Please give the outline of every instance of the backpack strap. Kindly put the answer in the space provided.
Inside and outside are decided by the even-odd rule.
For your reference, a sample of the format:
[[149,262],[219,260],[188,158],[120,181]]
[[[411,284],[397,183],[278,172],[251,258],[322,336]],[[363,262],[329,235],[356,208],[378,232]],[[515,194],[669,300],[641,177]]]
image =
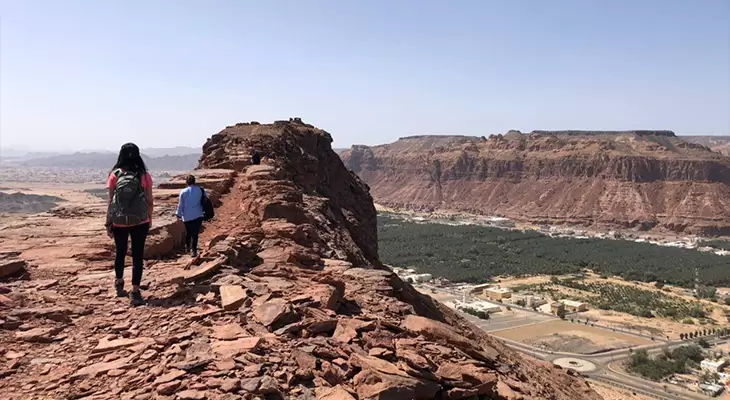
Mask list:
[[112,171],[112,172],[117,178],[121,176],[122,174],[126,172],[131,172],[135,178],[140,178],[141,181],[141,174],[139,171],[135,172],[131,171],[126,171],[121,168],[118,168]]

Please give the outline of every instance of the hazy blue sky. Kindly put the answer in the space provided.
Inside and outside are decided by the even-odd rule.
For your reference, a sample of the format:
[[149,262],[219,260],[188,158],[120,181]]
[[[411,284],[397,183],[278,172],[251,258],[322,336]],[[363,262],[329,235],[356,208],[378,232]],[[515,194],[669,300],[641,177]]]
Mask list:
[[460,134],[487,135],[513,129],[671,129],[680,134],[730,134],[730,0],[458,0],[450,1],[402,0],[262,1],[0,0],[0,146],[26,145],[41,149],[116,148],[125,141],[135,141],[142,147],[186,145],[199,146],[210,136],[231,123],[254,120],[263,122],[297,116],[334,134],[336,146],[383,143],[411,134]]

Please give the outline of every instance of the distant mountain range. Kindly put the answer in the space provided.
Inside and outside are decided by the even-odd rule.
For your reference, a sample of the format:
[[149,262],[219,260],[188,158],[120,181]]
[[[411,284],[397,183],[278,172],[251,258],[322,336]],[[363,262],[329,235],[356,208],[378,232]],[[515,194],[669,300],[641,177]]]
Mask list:
[[[114,165],[118,153],[107,151],[65,153],[45,153],[21,152],[10,149],[3,149],[0,155],[0,163],[5,166],[26,167],[86,168],[91,169],[107,169]],[[142,149],[143,157],[147,166],[150,170],[165,171],[185,171],[195,168],[201,153],[200,149],[185,147],[176,147],[172,148],[158,148]]]

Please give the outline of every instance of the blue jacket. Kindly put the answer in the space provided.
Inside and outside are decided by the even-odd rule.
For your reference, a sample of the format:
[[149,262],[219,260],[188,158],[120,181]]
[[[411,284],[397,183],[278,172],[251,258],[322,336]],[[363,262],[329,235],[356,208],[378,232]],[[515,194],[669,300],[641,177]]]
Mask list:
[[176,214],[179,218],[180,216],[184,222],[193,220],[204,217],[204,213],[201,201],[203,192],[201,188],[195,185],[191,185],[180,191],[179,202]]

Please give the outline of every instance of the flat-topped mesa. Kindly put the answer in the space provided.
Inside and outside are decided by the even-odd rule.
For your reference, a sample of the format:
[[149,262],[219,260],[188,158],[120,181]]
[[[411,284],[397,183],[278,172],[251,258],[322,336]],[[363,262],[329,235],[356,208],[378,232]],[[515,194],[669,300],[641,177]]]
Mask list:
[[417,140],[426,139],[463,139],[461,138],[470,139],[475,139],[479,138],[475,136],[463,135],[450,135],[444,134],[446,135],[415,135],[400,137],[399,140],[406,140],[419,139]]
[[534,131],[526,134],[513,130],[504,134],[492,135],[486,140],[473,137],[428,137],[404,139],[385,145],[353,148],[340,154],[345,164],[369,185],[377,203],[396,208],[423,210],[452,210],[503,216],[538,223],[561,223],[626,227],[659,227],[674,231],[702,234],[730,234],[730,206],[724,201],[730,194],[730,158],[699,144],[685,141],[670,131]]
[[[239,313],[240,330],[250,336],[232,342],[237,352],[256,351],[252,359],[266,360],[266,374],[283,398],[315,398],[306,387],[317,387],[316,398],[368,399],[445,399],[482,398],[499,399],[528,398],[552,400],[586,400],[598,398],[587,383],[546,362],[540,362],[520,356],[439,303],[415,290],[378,261],[376,214],[368,186],[347,169],[331,147],[332,137],[325,131],[295,119],[267,124],[252,123],[231,125],[211,138],[205,145],[197,174],[209,175],[216,171],[235,174],[234,183],[220,199],[215,218],[207,227],[204,239],[210,239],[210,247],[201,254],[205,262],[174,280],[182,284],[209,279],[220,288],[222,308]],[[252,165],[251,153],[257,150],[262,156],[261,165]],[[213,344],[213,351],[232,344],[219,341]]]
[[675,133],[670,130],[637,130],[615,131],[578,130],[556,130],[552,131],[548,130],[533,130],[530,134],[547,135],[580,136],[608,136],[615,135],[613,136],[623,135],[652,136],[676,137]]

